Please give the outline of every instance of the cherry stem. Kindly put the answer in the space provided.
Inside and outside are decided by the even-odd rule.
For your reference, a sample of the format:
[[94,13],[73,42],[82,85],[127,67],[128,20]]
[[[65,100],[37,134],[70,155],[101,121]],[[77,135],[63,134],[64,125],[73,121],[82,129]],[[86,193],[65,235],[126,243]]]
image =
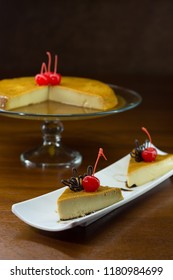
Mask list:
[[57,68],[58,60],[58,56],[56,54],[55,56],[54,69],[54,74],[58,73],[57,72]]
[[46,53],[48,56],[48,72],[50,72],[51,64],[51,56],[50,52],[46,52]]
[[44,74],[42,73],[47,72],[47,68],[45,63],[43,62],[41,67],[41,71],[40,74]]
[[142,127],[142,129],[147,135],[149,139],[150,143],[151,144],[152,144],[152,140],[150,135],[148,131],[145,127]]
[[104,156],[103,150],[104,149],[100,148],[98,154],[94,167],[93,174],[92,174],[94,177],[94,173],[95,173],[98,162],[101,156],[103,156],[106,161],[107,159],[105,155]]

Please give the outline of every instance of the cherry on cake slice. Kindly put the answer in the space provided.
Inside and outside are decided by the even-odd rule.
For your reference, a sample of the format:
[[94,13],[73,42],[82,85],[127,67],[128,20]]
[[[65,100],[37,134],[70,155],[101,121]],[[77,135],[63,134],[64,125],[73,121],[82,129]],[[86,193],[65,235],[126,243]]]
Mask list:
[[168,172],[173,169],[173,156],[172,154],[169,154],[165,155],[157,155],[157,157],[155,161],[151,162],[150,163],[141,161],[142,162],[136,162],[135,159],[131,158],[129,164],[128,168],[127,183],[128,187],[131,187],[135,185],[138,186],[142,185],[160,177]]
[[96,162],[94,168],[90,165],[87,170],[87,174],[81,175],[78,176],[76,169],[73,169],[73,177],[66,180],[62,180],[62,183],[68,186],[65,190],[57,200],[57,210],[59,214],[61,220],[67,220],[82,217],[91,213],[102,209],[120,201],[123,199],[122,193],[120,188],[114,187],[104,186],[100,186],[100,182],[98,178],[94,176],[95,171],[98,161],[101,156],[105,157],[101,148],[100,148]]
[[138,140],[135,141],[136,145],[135,149],[131,152],[131,159],[130,157],[127,173],[127,185],[128,187],[139,186],[147,183],[153,180],[158,178],[173,169],[173,154],[166,154],[162,155],[158,154],[156,148],[153,147],[151,137],[146,128],[142,128],[142,129],[148,136],[149,140],[146,140],[144,144],[140,145],[139,146]]

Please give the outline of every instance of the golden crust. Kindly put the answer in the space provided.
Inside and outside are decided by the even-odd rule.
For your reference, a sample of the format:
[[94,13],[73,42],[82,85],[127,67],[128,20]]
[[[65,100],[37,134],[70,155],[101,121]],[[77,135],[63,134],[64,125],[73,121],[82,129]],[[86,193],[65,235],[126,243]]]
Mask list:
[[106,194],[105,195],[110,192],[119,190],[119,188],[104,186],[100,186],[97,191],[93,192],[87,192],[83,190],[81,191],[75,192],[71,190],[70,189],[70,188],[65,189],[65,190],[62,195],[58,198],[58,202],[62,202],[60,201],[79,199],[81,197],[88,197],[86,198],[96,197],[102,193]]

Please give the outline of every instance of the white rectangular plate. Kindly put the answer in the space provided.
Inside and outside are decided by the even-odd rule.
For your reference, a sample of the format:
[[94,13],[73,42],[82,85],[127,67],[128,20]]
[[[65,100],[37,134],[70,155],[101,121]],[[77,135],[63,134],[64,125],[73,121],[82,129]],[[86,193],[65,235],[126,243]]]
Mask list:
[[[90,214],[83,217],[66,221],[60,221],[59,216],[56,210],[57,200],[62,193],[64,191],[65,187],[38,197],[12,205],[12,212],[19,218],[27,224],[31,226],[42,230],[51,231],[60,231],[75,227],[76,226],[86,226],[107,214],[117,208],[122,206],[140,196],[153,188],[168,178],[173,175],[173,170],[172,170],[157,179],[150,182],[144,185],[135,188],[131,191],[122,191],[124,199],[121,201],[103,209]],[[102,185],[113,186],[122,188],[126,188],[126,177],[128,164],[130,156],[129,154],[123,158],[95,174],[100,180]],[[158,150],[159,154],[166,154],[163,152]]]

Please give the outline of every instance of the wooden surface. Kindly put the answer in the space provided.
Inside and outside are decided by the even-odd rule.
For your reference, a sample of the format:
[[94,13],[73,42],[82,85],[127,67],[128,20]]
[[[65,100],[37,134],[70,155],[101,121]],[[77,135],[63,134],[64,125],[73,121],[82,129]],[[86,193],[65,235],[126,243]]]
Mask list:
[[[112,212],[103,218],[85,228],[78,227],[62,232],[48,232],[35,229],[27,225],[16,217],[11,211],[12,204],[47,193],[62,187],[60,180],[70,175],[71,171],[63,172],[55,168],[51,169],[27,168],[20,163],[20,153],[41,144],[40,121],[22,120],[0,116],[0,259],[173,259],[173,179],[169,178],[154,189],[138,199],[117,211]],[[143,140],[144,136],[140,129],[143,125],[151,132],[154,144],[163,150],[173,154],[173,87],[170,79],[132,79],[127,81],[124,77],[118,84],[137,90],[142,95],[143,101],[140,106],[127,112],[97,119],[64,122],[63,143],[70,147],[78,150],[83,156],[83,162],[79,169],[82,173],[86,170],[86,166],[95,162],[98,147],[103,147],[109,162],[101,160],[97,169],[101,169],[114,162],[130,152],[134,144],[134,139]]]

